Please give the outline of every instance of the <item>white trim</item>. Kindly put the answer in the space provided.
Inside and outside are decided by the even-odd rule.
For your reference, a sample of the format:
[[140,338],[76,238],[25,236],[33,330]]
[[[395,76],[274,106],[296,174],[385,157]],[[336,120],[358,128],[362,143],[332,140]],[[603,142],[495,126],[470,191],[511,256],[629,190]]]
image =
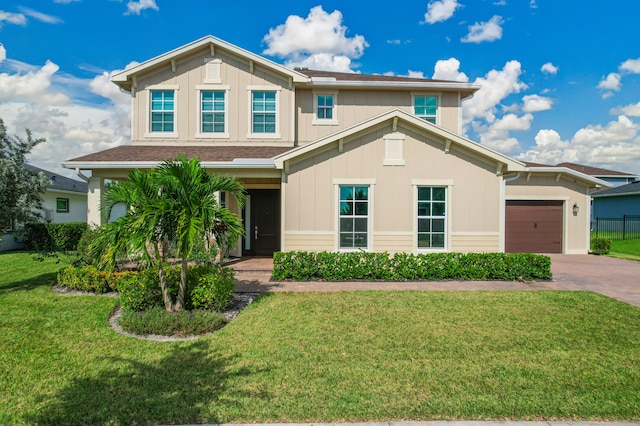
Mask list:
[[281,171],[280,194],[280,252],[286,252],[285,244],[286,240],[285,236],[286,234],[285,230],[286,224],[285,216],[286,212],[286,192],[287,178],[284,170]]
[[[229,94],[231,89],[229,85],[195,85],[196,90],[197,112],[195,119],[196,119],[196,132],[194,136],[195,139],[230,139],[229,126],[229,101],[230,97]],[[202,133],[202,106],[201,93],[204,91],[219,92],[224,92],[225,99],[224,100],[224,124],[225,132],[219,133],[214,132]]]
[[415,114],[415,97],[432,97],[436,98],[436,107],[435,124],[439,126],[441,121],[440,119],[441,115],[441,93],[417,91],[410,92],[411,98],[411,113],[415,116],[425,121],[428,121],[421,117],[420,117]]
[[[322,126],[325,125],[334,126],[339,124],[337,113],[338,91],[312,91],[312,99],[314,111],[313,114],[312,125],[318,125]],[[333,96],[332,119],[320,119],[317,117],[318,105],[317,100],[318,96]]]
[[565,174],[589,183],[593,184],[597,187],[612,187],[612,184],[603,180],[580,172],[566,167],[528,167],[524,170],[527,172],[536,173],[546,173],[559,174],[557,173]]
[[[385,157],[383,161],[383,166],[404,166],[405,162],[403,154],[403,145],[406,137],[403,133],[397,132],[386,134],[382,137],[385,143]],[[394,155],[390,155],[394,153]]]
[[[375,179],[345,179],[337,178],[333,179],[334,193],[334,204],[333,208],[334,212],[334,246],[336,252],[344,252],[361,251],[370,252],[374,250],[373,239],[374,195]],[[340,248],[340,186],[368,186],[368,195],[367,202],[368,206],[367,223],[367,247],[351,248]]]
[[[146,97],[146,127],[144,135],[145,138],[176,139],[179,137],[178,130],[178,101],[179,85],[150,85],[145,87]],[[174,131],[172,132],[151,132],[151,91],[173,91],[174,93],[173,117]]]
[[[412,186],[413,198],[412,211],[413,231],[412,235],[413,239],[413,253],[448,252],[451,245],[452,232],[451,231],[452,226],[450,218],[451,218],[451,201],[453,198],[453,181],[449,180],[412,180]],[[444,240],[444,247],[440,248],[435,248],[431,247],[427,248],[422,248],[418,247],[418,212],[417,208],[418,204],[418,187],[445,187],[445,204],[444,227],[445,231]],[[433,184],[433,182],[451,182],[450,185],[441,183],[437,184]],[[425,183],[413,183],[417,181]]]
[[[281,103],[280,94],[282,87],[278,86],[266,86],[247,86],[248,100],[248,121],[249,127],[246,139],[281,139],[280,128],[280,101]],[[275,133],[253,133],[253,101],[252,96],[253,92],[275,92],[275,101],[276,105],[275,116]]]
[[205,71],[205,76],[203,80],[204,83],[213,84],[219,84],[222,82],[221,77],[221,68],[222,60],[218,58],[204,57]]

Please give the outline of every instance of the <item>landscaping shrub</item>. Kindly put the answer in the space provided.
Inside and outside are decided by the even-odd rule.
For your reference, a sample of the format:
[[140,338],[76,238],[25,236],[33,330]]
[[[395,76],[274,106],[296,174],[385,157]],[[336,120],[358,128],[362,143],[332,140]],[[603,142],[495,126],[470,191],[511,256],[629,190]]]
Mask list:
[[548,256],[525,253],[435,253],[414,255],[405,253],[398,253],[392,256],[387,253],[373,253],[358,251],[345,253],[321,252],[278,252],[274,254],[274,268],[272,277],[276,280],[325,280],[330,281],[353,280],[390,280],[395,281],[418,280],[518,280],[551,279],[551,262]]
[[24,225],[22,232],[25,244],[25,248],[29,250],[46,251],[59,251],[64,252],[76,250],[80,240],[88,226],[83,222],[71,222],[69,223],[28,223]]
[[98,234],[98,230],[86,228],[84,231],[77,245],[77,253],[78,259],[74,266],[95,265],[97,261],[97,257],[93,251],[91,246],[93,242],[96,238]]
[[[109,272],[101,271],[92,266],[70,267],[61,270],[58,274],[58,285],[65,287],[82,291],[101,293],[117,290],[120,294],[120,305],[124,311],[141,311],[164,306],[160,288],[158,274],[156,269],[147,269],[140,271]],[[232,298],[235,285],[235,274],[233,269],[221,267],[217,265],[193,266],[188,268],[187,276],[186,309],[220,310],[227,306]],[[169,287],[169,291],[172,296],[176,296],[180,278],[180,267],[166,267],[165,271]]]
[[166,313],[162,307],[155,307],[143,312],[123,312],[123,316],[118,320],[118,324],[126,331],[132,333],[140,335],[147,335],[152,334],[170,336],[180,336],[199,335],[217,330],[225,323],[224,317],[219,313],[207,311],[183,311],[171,313]]
[[604,255],[609,254],[611,247],[611,240],[606,238],[593,238],[591,241],[591,249],[592,253],[599,255]]

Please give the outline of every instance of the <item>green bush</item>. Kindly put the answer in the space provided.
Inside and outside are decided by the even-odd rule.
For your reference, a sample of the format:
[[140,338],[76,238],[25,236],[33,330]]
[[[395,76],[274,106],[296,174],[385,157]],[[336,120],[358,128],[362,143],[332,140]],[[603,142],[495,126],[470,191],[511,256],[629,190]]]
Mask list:
[[69,223],[29,223],[24,225],[22,232],[25,244],[25,248],[29,250],[46,251],[57,251],[64,252],[76,250],[80,240],[88,226],[83,222],[71,222]]
[[153,269],[147,269],[138,272],[136,271],[118,273],[117,284],[117,288],[120,295],[120,305],[123,311],[142,311],[150,309],[154,307],[164,307],[157,271]]
[[100,293],[104,293],[116,290],[115,284],[112,279],[113,274],[99,270],[91,265],[83,268],[69,267],[65,268],[59,271],[57,277],[58,285],[72,289],[89,292]]
[[604,238],[593,238],[591,241],[591,249],[592,253],[599,255],[604,255],[609,254],[611,247],[611,240]]
[[78,259],[74,266],[95,265],[97,261],[97,257],[93,251],[91,246],[93,242],[96,238],[98,234],[98,230],[91,229],[87,228],[83,233],[76,247]]
[[313,280],[339,281],[346,280],[375,280],[396,281],[419,280],[516,280],[551,279],[551,262],[548,256],[525,253],[436,253],[415,255],[404,253],[398,253],[392,256],[387,253],[373,253],[359,251],[343,253],[323,252],[278,252],[274,254],[273,280],[294,280],[298,281]]
[[167,313],[162,308],[156,307],[143,312],[123,312],[123,316],[118,320],[118,324],[126,331],[132,333],[140,335],[147,335],[152,334],[170,336],[180,336],[199,335],[217,330],[224,325],[225,321],[223,316],[218,313],[207,311],[183,311],[171,313]]
[[204,267],[200,266],[192,269],[194,276],[192,285],[189,289],[189,300],[190,304],[193,308],[219,311],[228,305],[232,298],[235,285],[235,273],[233,269],[229,268],[222,268],[218,266]]

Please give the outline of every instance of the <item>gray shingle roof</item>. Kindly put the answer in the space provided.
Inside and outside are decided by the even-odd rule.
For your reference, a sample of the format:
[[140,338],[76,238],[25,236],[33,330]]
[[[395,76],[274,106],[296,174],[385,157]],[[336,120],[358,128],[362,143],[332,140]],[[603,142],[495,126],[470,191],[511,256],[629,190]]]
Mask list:
[[36,173],[40,172],[44,173],[46,177],[52,181],[52,184],[47,188],[51,189],[68,191],[82,193],[87,193],[88,189],[88,184],[82,181],[76,180],[63,176],[59,175],[43,169],[30,165],[25,165],[25,169],[26,168],[31,171]]
[[622,196],[629,195],[640,194],[640,180],[632,183],[611,188],[593,193],[592,196],[593,198],[613,196]]

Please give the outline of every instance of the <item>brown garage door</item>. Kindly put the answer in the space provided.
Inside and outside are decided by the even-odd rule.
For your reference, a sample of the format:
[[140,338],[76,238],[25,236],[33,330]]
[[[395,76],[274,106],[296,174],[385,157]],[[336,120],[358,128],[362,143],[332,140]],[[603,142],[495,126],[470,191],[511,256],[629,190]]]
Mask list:
[[506,202],[505,241],[505,251],[512,253],[522,252],[535,253],[562,253],[563,201],[533,201],[515,200]]

